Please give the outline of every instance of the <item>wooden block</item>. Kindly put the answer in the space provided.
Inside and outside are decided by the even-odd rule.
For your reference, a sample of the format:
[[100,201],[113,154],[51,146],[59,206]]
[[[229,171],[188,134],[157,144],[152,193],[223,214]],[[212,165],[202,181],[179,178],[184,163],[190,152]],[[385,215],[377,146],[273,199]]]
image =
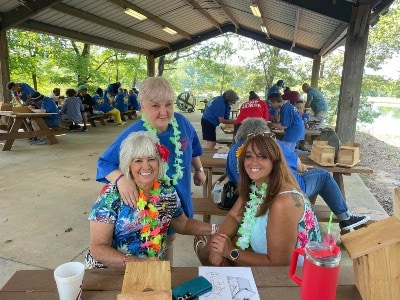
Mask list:
[[13,105],[10,103],[8,103],[0,102],[0,110],[3,111],[12,111]]
[[150,291],[145,293],[141,292],[128,293],[120,294],[117,295],[117,300],[155,300],[153,299],[162,300],[171,300],[172,296],[171,291],[160,291],[152,292]]
[[334,160],[335,154],[335,148],[331,146],[329,146],[327,141],[321,141],[315,140],[312,146],[311,153],[309,157],[312,160],[318,164],[322,166],[334,166],[335,164]]
[[393,214],[400,222],[400,187],[395,187],[393,191]]
[[129,299],[135,299],[133,300],[141,299],[146,300],[155,299],[168,300],[172,299],[171,284],[171,278],[170,261],[145,261],[129,262],[126,267],[122,289],[122,293],[117,298],[122,300]]
[[338,161],[338,165],[343,166],[347,166],[351,167],[359,163],[360,161],[360,144],[356,143],[352,143],[348,142],[339,148]]

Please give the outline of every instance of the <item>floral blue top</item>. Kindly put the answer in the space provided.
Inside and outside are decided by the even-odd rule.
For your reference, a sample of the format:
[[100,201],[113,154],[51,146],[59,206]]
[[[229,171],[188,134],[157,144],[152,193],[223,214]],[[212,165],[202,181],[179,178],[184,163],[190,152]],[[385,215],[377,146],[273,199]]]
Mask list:
[[[132,208],[124,203],[114,183],[105,185],[93,207],[88,219],[92,221],[114,224],[114,232],[113,236],[112,247],[123,253],[132,255],[143,258],[147,257],[146,249],[141,247],[142,240],[140,234],[142,227],[137,208]],[[159,213],[158,220],[160,224],[162,237],[161,248],[157,256],[160,259],[164,260],[166,256],[166,238],[167,232],[171,219],[180,216],[183,212],[180,204],[180,200],[173,186],[165,185],[161,184],[161,188],[160,199],[155,205]],[[102,268],[107,267],[99,262],[95,261],[89,252],[86,257],[86,268]]]
[[[307,243],[311,241],[321,241],[321,237],[319,225],[316,217],[310,203],[306,197],[301,193],[295,190],[282,192],[278,194],[290,193],[294,193],[299,195],[303,198],[304,204],[304,211],[303,215],[298,224],[298,234],[296,246],[295,248],[304,248]],[[253,251],[257,253],[261,253],[268,254],[268,242],[266,239],[266,233],[267,229],[269,209],[265,214],[261,216],[256,218],[257,219],[252,231],[250,244]],[[298,265],[303,265],[303,256],[299,256]]]

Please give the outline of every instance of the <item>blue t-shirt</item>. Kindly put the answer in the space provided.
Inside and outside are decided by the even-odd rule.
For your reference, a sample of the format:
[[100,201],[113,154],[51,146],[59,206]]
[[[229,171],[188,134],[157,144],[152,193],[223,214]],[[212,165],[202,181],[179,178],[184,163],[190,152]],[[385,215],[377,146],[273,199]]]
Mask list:
[[105,99],[104,95],[95,94],[93,97],[93,102],[96,107],[98,111],[103,111],[101,112],[107,113],[113,109],[115,108],[109,104],[108,99],[109,98]]
[[51,120],[49,119],[53,119],[55,120],[60,119],[59,110],[58,108],[52,99],[48,97],[44,97],[44,98],[41,105],[41,109],[45,109],[46,111],[46,113],[56,113],[56,114],[44,117],[44,119]]
[[137,95],[134,93],[131,95],[129,95],[128,100],[128,102],[129,108],[137,111],[140,111],[141,108],[139,103],[137,99]]
[[230,115],[231,108],[228,102],[225,101],[222,95],[212,98],[207,104],[204,112],[202,116],[205,119],[215,126],[217,126],[220,124],[219,117],[222,117],[227,120],[229,119]]
[[[290,170],[294,176],[302,190],[305,191],[305,187],[304,180],[301,175],[297,171],[297,166],[298,156],[290,149],[286,145],[282,143],[278,140],[276,141],[280,147],[284,157]],[[237,185],[239,180],[239,173],[236,152],[239,147],[244,144],[244,141],[239,141],[233,145],[230,149],[228,153],[226,167],[226,172],[229,180],[233,182]]]
[[[22,94],[20,96],[24,104],[25,104],[28,98],[28,95],[31,95],[35,93],[36,92],[29,84],[23,83],[19,83],[21,89],[20,93]],[[13,96],[16,97],[17,95],[17,93],[16,92],[12,92]]]
[[285,127],[285,133],[282,140],[288,142],[295,143],[301,140],[304,140],[305,132],[305,127],[298,109],[288,102],[286,102],[281,106],[280,111],[280,124]]
[[266,99],[266,101],[269,111],[270,121],[272,117],[275,116],[276,112],[276,110]]
[[327,111],[328,109],[328,105],[326,100],[320,91],[319,91],[315,88],[311,87],[307,93],[307,101],[311,101],[311,107],[315,114],[321,111]]
[[126,112],[128,109],[128,101],[129,103],[128,95],[124,93],[118,93],[115,98],[115,108],[116,108],[121,112]]
[[[182,145],[181,149],[183,152],[181,167],[183,168],[183,176],[178,182],[175,188],[182,202],[182,208],[188,217],[193,217],[193,207],[191,193],[191,166],[192,158],[200,156],[203,154],[203,150],[193,125],[182,115],[176,112],[174,115],[178,123],[181,133],[180,141]],[[139,120],[133,124],[120,134],[117,138],[105,151],[98,160],[97,165],[96,181],[107,183],[109,181],[104,177],[112,172],[119,169],[119,155],[121,143],[130,133],[140,131],[146,131],[146,129],[143,125],[143,121]],[[157,135],[161,144],[166,146],[170,150],[170,154],[168,163],[169,167],[167,173],[170,178],[176,173],[175,168],[173,165],[175,158],[175,148],[170,139],[173,135],[173,130],[172,125],[169,125],[166,132]]]

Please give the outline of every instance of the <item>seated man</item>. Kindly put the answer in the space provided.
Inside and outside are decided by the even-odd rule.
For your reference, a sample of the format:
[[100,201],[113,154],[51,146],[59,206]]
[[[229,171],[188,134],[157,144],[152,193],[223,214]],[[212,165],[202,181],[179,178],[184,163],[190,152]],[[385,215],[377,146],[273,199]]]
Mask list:
[[64,120],[68,120],[73,122],[73,124],[69,126],[69,130],[79,129],[80,127],[79,123],[84,119],[84,125],[82,129],[83,133],[84,132],[88,131],[87,126],[87,116],[85,110],[84,112],[84,107],[81,100],[77,96],[76,98],[77,92],[75,89],[67,89],[66,92],[67,97],[64,101],[63,105],[61,109],[62,119]]
[[[54,113],[53,115],[47,116],[43,118],[48,127],[51,128],[60,127],[60,117],[58,109],[56,105],[52,99],[43,95],[38,92],[34,92],[31,96],[31,110],[37,113]],[[40,145],[46,143],[44,137],[35,138],[30,140],[30,144],[36,144]],[[34,131],[38,131],[41,129],[37,123],[36,120],[32,119],[31,124]],[[38,106],[40,108],[34,108]]]
[[[303,192],[311,199],[319,194],[339,220],[339,225],[342,230],[348,230],[353,229],[367,222],[370,218],[368,215],[358,216],[349,211],[348,207],[338,185],[329,172],[321,168],[316,168],[308,171],[307,166],[302,164],[296,154],[285,146],[281,141],[276,140],[280,147],[283,153],[289,168],[294,176]],[[248,118],[242,124],[235,137],[236,144],[232,146],[228,154],[226,170],[229,180],[233,181],[237,186],[238,183],[238,172],[236,152],[245,141],[248,135],[252,133],[258,133],[269,132],[269,128],[264,119],[258,118]]]

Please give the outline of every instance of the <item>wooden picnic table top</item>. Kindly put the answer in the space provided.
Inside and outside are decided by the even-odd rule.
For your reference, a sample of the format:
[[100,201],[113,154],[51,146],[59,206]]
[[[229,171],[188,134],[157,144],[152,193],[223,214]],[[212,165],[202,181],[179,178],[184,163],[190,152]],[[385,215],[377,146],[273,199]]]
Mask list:
[[[0,299],[28,299],[32,300],[39,299],[58,299],[57,289],[53,274],[54,270],[21,270],[16,272],[0,291]],[[252,273],[261,299],[300,299],[300,288],[289,278],[288,271],[289,267],[251,267]],[[82,289],[82,298],[99,300],[104,299],[116,299],[117,295],[121,293],[123,284],[124,274],[124,270],[100,269],[95,270],[85,270]],[[362,299],[354,283],[354,272],[352,267],[346,266],[340,267],[338,287],[336,297],[345,300],[349,299],[353,300]],[[198,267],[171,267],[171,287],[174,287],[198,276]],[[301,274],[301,268],[297,269],[296,274]]]

